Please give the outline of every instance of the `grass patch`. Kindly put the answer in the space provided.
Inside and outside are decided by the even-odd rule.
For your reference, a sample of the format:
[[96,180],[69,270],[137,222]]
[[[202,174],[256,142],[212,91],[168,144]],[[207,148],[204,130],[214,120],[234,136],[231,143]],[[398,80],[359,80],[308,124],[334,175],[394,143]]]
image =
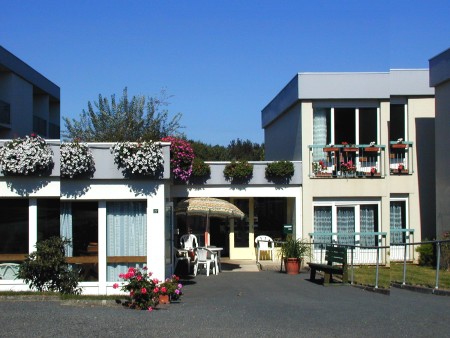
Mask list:
[[[421,266],[414,264],[407,264],[406,273],[406,284],[417,286],[433,288],[435,287],[436,270],[431,267]],[[403,264],[392,264],[390,268],[384,267],[379,267],[379,273],[378,288],[389,288],[391,282],[403,283]],[[375,286],[376,266],[354,266],[354,283],[369,286]],[[446,290],[450,290],[450,271],[440,270],[439,273],[439,289]],[[351,270],[349,267],[349,280],[351,277]]]
[[[421,266],[413,264],[407,264],[406,271],[406,283],[411,285],[429,287],[434,288],[436,283],[436,271],[434,268],[426,266]],[[403,283],[403,264],[391,264],[391,281],[396,282]],[[439,273],[439,289],[450,290],[450,271],[440,270]]]
[[[354,274],[353,280],[354,284],[357,284],[369,286],[375,286],[376,278],[376,266],[354,266],[353,274]],[[390,286],[390,269],[385,267],[379,267],[378,287],[388,289]],[[352,271],[350,267],[348,273],[349,275],[349,280],[351,280]]]

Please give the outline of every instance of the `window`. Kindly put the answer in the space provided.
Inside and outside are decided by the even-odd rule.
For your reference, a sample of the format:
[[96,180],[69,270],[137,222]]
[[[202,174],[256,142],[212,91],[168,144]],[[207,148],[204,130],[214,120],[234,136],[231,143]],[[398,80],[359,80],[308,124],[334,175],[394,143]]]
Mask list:
[[72,246],[66,247],[66,256],[69,257],[68,261],[73,264],[75,268],[79,270],[83,281],[98,281],[98,202],[62,202],[60,209],[60,235],[67,238],[72,241]]
[[247,216],[242,219],[235,219],[234,226],[234,247],[249,247],[249,223],[248,219],[249,209],[249,199],[235,199],[234,204]]
[[[0,199],[0,240],[1,238],[0,253],[0,262],[9,260],[7,256],[11,254],[26,254],[30,251],[28,250],[29,232],[29,199]],[[1,258],[3,254],[5,258]]]
[[283,239],[283,225],[290,222],[287,221],[287,198],[255,198],[255,202],[254,206],[255,212],[254,217],[255,221],[254,224],[255,238],[260,235],[266,235],[274,239]]
[[390,239],[390,244],[396,244],[405,243],[406,233],[402,230],[406,229],[406,201],[390,201],[390,232],[391,230]]
[[128,201],[130,202],[108,202],[106,206],[107,256],[107,281],[119,281],[119,273],[126,273],[129,266],[142,267],[147,260],[147,207],[146,202]]
[[[373,233],[378,232],[379,226],[378,204],[361,202],[353,204],[349,204],[344,202],[326,202],[322,203],[317,203],[314,207],[314,243],[330,243],[334,242],[338,244],[347,245],[378,246],[378,236]],[[320,246],[316,244],[315,248],[318,249]]]
[[389,137],[391,141],[397,140],[401,138],[406,141],[405,113],[406,109],[404,104],[390,104],[390,118],[389,131],[390,135]]
[[350,144],[369,144],[373,141],[378,142],[378,111],[376,107],[370,107],[368,108],[315,108],[313,114],[313,144],[319,145],[334,144],[342,144],[342,142],[346,142]]
[[60,236],[60,199],[37,199],[37,242],[55,236]]

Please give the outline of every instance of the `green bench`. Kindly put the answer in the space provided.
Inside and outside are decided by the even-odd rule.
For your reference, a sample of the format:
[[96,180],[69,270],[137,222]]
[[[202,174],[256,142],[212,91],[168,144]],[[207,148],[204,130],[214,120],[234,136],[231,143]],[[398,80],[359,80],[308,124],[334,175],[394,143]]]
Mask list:
[[344,247],[336,247],[329,245],[326,246],[325,260],[328,264],[308,263],[310,267],[310,280],[314,282],[316,271],[320,271],[324,272],[324,285],[330,284],[333,280],[333,275],[342,275],[342,283],[347,285],[348,281],[347,249]]

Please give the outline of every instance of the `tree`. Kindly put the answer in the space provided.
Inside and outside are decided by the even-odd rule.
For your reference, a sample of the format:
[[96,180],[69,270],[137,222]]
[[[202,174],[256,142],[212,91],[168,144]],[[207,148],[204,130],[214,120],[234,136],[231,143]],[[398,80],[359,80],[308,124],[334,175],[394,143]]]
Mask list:
[[24,261],[19,267],[18,278],[23,279],[28,283],[30,288],[35,288],[38,292],[51,291],[57,291],[63,294],[78,294],[82,291],[78,286],[80,278],[77,272],[71,269],[65,259],[65,247],[72,244],[70,240],[59,237],[52,237],[36,243],[36,251],[27,255]]
[[199,141],[189,141],[193,149],[194,149],[195,157],[205,161],[229,161],[233,160],[242,161],[259,161],[264,159],[264,144],[253,143],[249,140],[242,141],[239,138],[231,141],[227,147],[219,145],[212,146]]
[[62,117],[65,124],[65,129],[62,134],[64,139],[72,140],[77,139],[84,142],[113,142],[136,141],[140,140],[145,141],[155,141],[167,136],[183,136],[179,129],[183,128],[180,124],[182,114],[178,113],[169,121],[169,113],[167,109],[169,97],[164,89],[158,97],[134,96],[129,100],[126,86],[121,97],[117,103],[115,94],[111,95],[111,101],[99,94],[98,101],[93,103],[88,102],[88,110],[83,110],[80,116],[79,120]]

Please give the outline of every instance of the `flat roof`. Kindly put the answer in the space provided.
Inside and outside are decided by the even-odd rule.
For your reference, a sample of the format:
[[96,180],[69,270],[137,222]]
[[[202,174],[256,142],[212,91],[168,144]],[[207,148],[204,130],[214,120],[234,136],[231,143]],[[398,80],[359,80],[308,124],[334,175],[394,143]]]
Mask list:
[[0,71],[9,71],[16,74],[36,87],[40,90],[48,94],[52,97],[58,101],[60,100],[60,88],[41,74],[0,45]]
[[263,128],[269,124],[298,101],[303,100],[389,100],[391,96],[434,96],[434,89],[429,87],[428,80],[430,72],[426,69],[393,69],[388,72],[351,72],[319,73],[298,73],[294,77],[275,97],[262,111],[262,124]]
[[450,80],[450,48],[449,48],[429,60],[430,74],[429,82],[431,87],[435,87],[446,81]]

